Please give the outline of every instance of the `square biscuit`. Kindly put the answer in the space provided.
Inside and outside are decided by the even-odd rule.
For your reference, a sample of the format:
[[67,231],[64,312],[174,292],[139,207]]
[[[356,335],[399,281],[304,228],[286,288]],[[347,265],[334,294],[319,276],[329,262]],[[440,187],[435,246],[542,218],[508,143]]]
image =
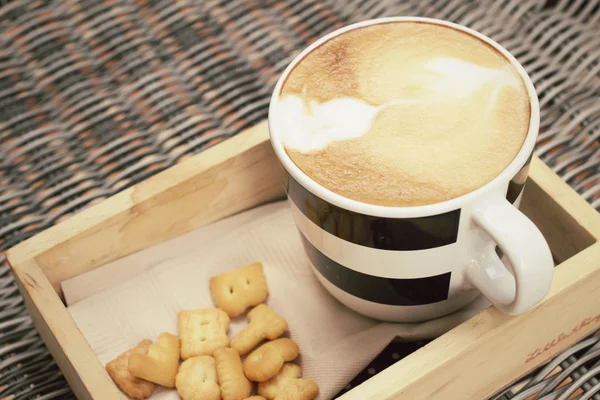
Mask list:
[[257,262],[218,275],[211,278],[209,283],[210,289],[215,305],[226,312],[232,318],[243,314],[248,307],[256,306],[266,300],[268,293],[267,283],[262,264]]
[[225,311],[215,308],[207,308],[209,309],[189,310],[183,310],[178,313],[178,324],[179,334],[181,341],[181,358],[185,360],[191,357],[206,355],[211,357],[217,348],[228,346],[229,340],[227,333],[229,327],[230,319]]

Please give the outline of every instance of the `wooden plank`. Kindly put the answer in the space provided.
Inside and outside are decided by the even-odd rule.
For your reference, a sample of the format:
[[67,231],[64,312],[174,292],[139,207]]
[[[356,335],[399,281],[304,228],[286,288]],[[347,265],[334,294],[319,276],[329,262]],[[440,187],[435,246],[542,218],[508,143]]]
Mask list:
[[560,263],[595,243],[600,237],[600,215],[568,185],[536,157],[532,163],[530,170],[530,178],[527,183],[521,206],[522,211],[538,226],[543,233],[551,248],[556,261]]
[[284,186],[279,174],[279,164],[270,145],[266,123],[253,128],[142,182],[88,209],[18,245],[7,253],[14,266],[33,257],[59,295],[61,281],[152,245],[169,239],[224,217],[284,196]]
[[[544,163],[538,158],[534,156],[530,168],[530,177],[561,208],[565,210],[576,222],[593,236],[596,240],[600,240],[600,215],[596,210],[591,207],[589,203],[580,196],[561,178],[557,175]],[[546,219],[550,219],[555,217],[554,215],[546,214]],[[545,213],[553,211],[551,210],[538,210]]]
[[29,260],[17,265],[12,263],[15,279],[24,298],[25,304],[39,333],[51,354],[55,359],[71,388],[79,400],[96,399],[127,399],[114,384],[80,331],[40,268],[36,264],[34,260]]
[[486,399],[519,377],[542,365],[564,350],[600,328],[600,302],[595,301],[600,295],[600,244],[596,244],[557,267],[551,291],[543,303],[529,312],[515,317],[506,316],[494,308],[488,309],[378,374],[341,397],[340,400],[463,399]]

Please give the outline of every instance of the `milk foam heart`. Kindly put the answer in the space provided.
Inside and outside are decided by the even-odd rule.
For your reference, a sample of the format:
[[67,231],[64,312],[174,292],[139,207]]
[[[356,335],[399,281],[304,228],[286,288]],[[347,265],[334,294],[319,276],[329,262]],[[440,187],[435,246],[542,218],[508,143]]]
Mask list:
[[322,150],[333,141],[353,139],[363,135],[370,129],[373,119],[381,107],[372,106],[358,99],[346,98],[334,99],[321,104],[314,101],[305,104],[301,98],[293,95],[280,99],[277,103],[274,118],[283,129],[283,142],[286,147],[305,153],[313,151]]

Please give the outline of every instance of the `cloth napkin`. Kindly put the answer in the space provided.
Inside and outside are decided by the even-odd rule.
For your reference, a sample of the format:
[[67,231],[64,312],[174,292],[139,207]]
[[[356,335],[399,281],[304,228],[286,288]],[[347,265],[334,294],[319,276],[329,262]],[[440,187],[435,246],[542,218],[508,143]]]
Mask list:
[[[300,357],[294,361],[302,367],[304,377],[315,380],[320,388],[319,400],[330,399],[337,393],[397,336],[408,341],[435,337],[461,323],[489,305],[486,300],[478,300],[465,310],[443,318],[418,324],[396,324],[379,322],[351,311],[328,294],[311,271],[286,201],[281,201],[256,208],[217,222],[63,282],[63,288],[70,313],[103,365],[144,338],[156,341],[160,332],[177,333],[177,314],[180,310],[213,307],[208,282],[211,276],[257,261],[263,264],[269,288],[268,305],[288,321],[289,335],[300,347]],[[247,324],[245,317],[233,318],[228,332],[231,338]],[[178,399],[175,391],[162,388],[153,393],[152,399]]]

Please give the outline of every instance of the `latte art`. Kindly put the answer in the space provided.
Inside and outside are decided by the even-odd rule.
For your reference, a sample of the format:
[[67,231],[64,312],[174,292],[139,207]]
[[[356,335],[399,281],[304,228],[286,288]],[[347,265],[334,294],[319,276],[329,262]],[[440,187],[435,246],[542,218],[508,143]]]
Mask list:
[[470,35],[441,26],[414,22],[396,22],[362,27],[337,36],[312,51],[301,60],[287,78],[270,115],[282,130],[282,143],[293,162],[317,183],[343,196],[366,203],[393,206],[407,206],[437,203],[465,194],[484,185],[500,173],[515,157],[522,145],[528,129],[530,110],[526,88],[512,65],[496,50]]
[[290,95],[280,100],[276,105],[274,115],[279,124],[284,127],[283,143],[287,148],[303,152],[322,150],[333,141],[352,139],[363,135],[370,129],[374,118],[382,108],[369,105],[361,100],[349,98],[336,99],[321,103],[314,101],[305,104],[300,97]]

